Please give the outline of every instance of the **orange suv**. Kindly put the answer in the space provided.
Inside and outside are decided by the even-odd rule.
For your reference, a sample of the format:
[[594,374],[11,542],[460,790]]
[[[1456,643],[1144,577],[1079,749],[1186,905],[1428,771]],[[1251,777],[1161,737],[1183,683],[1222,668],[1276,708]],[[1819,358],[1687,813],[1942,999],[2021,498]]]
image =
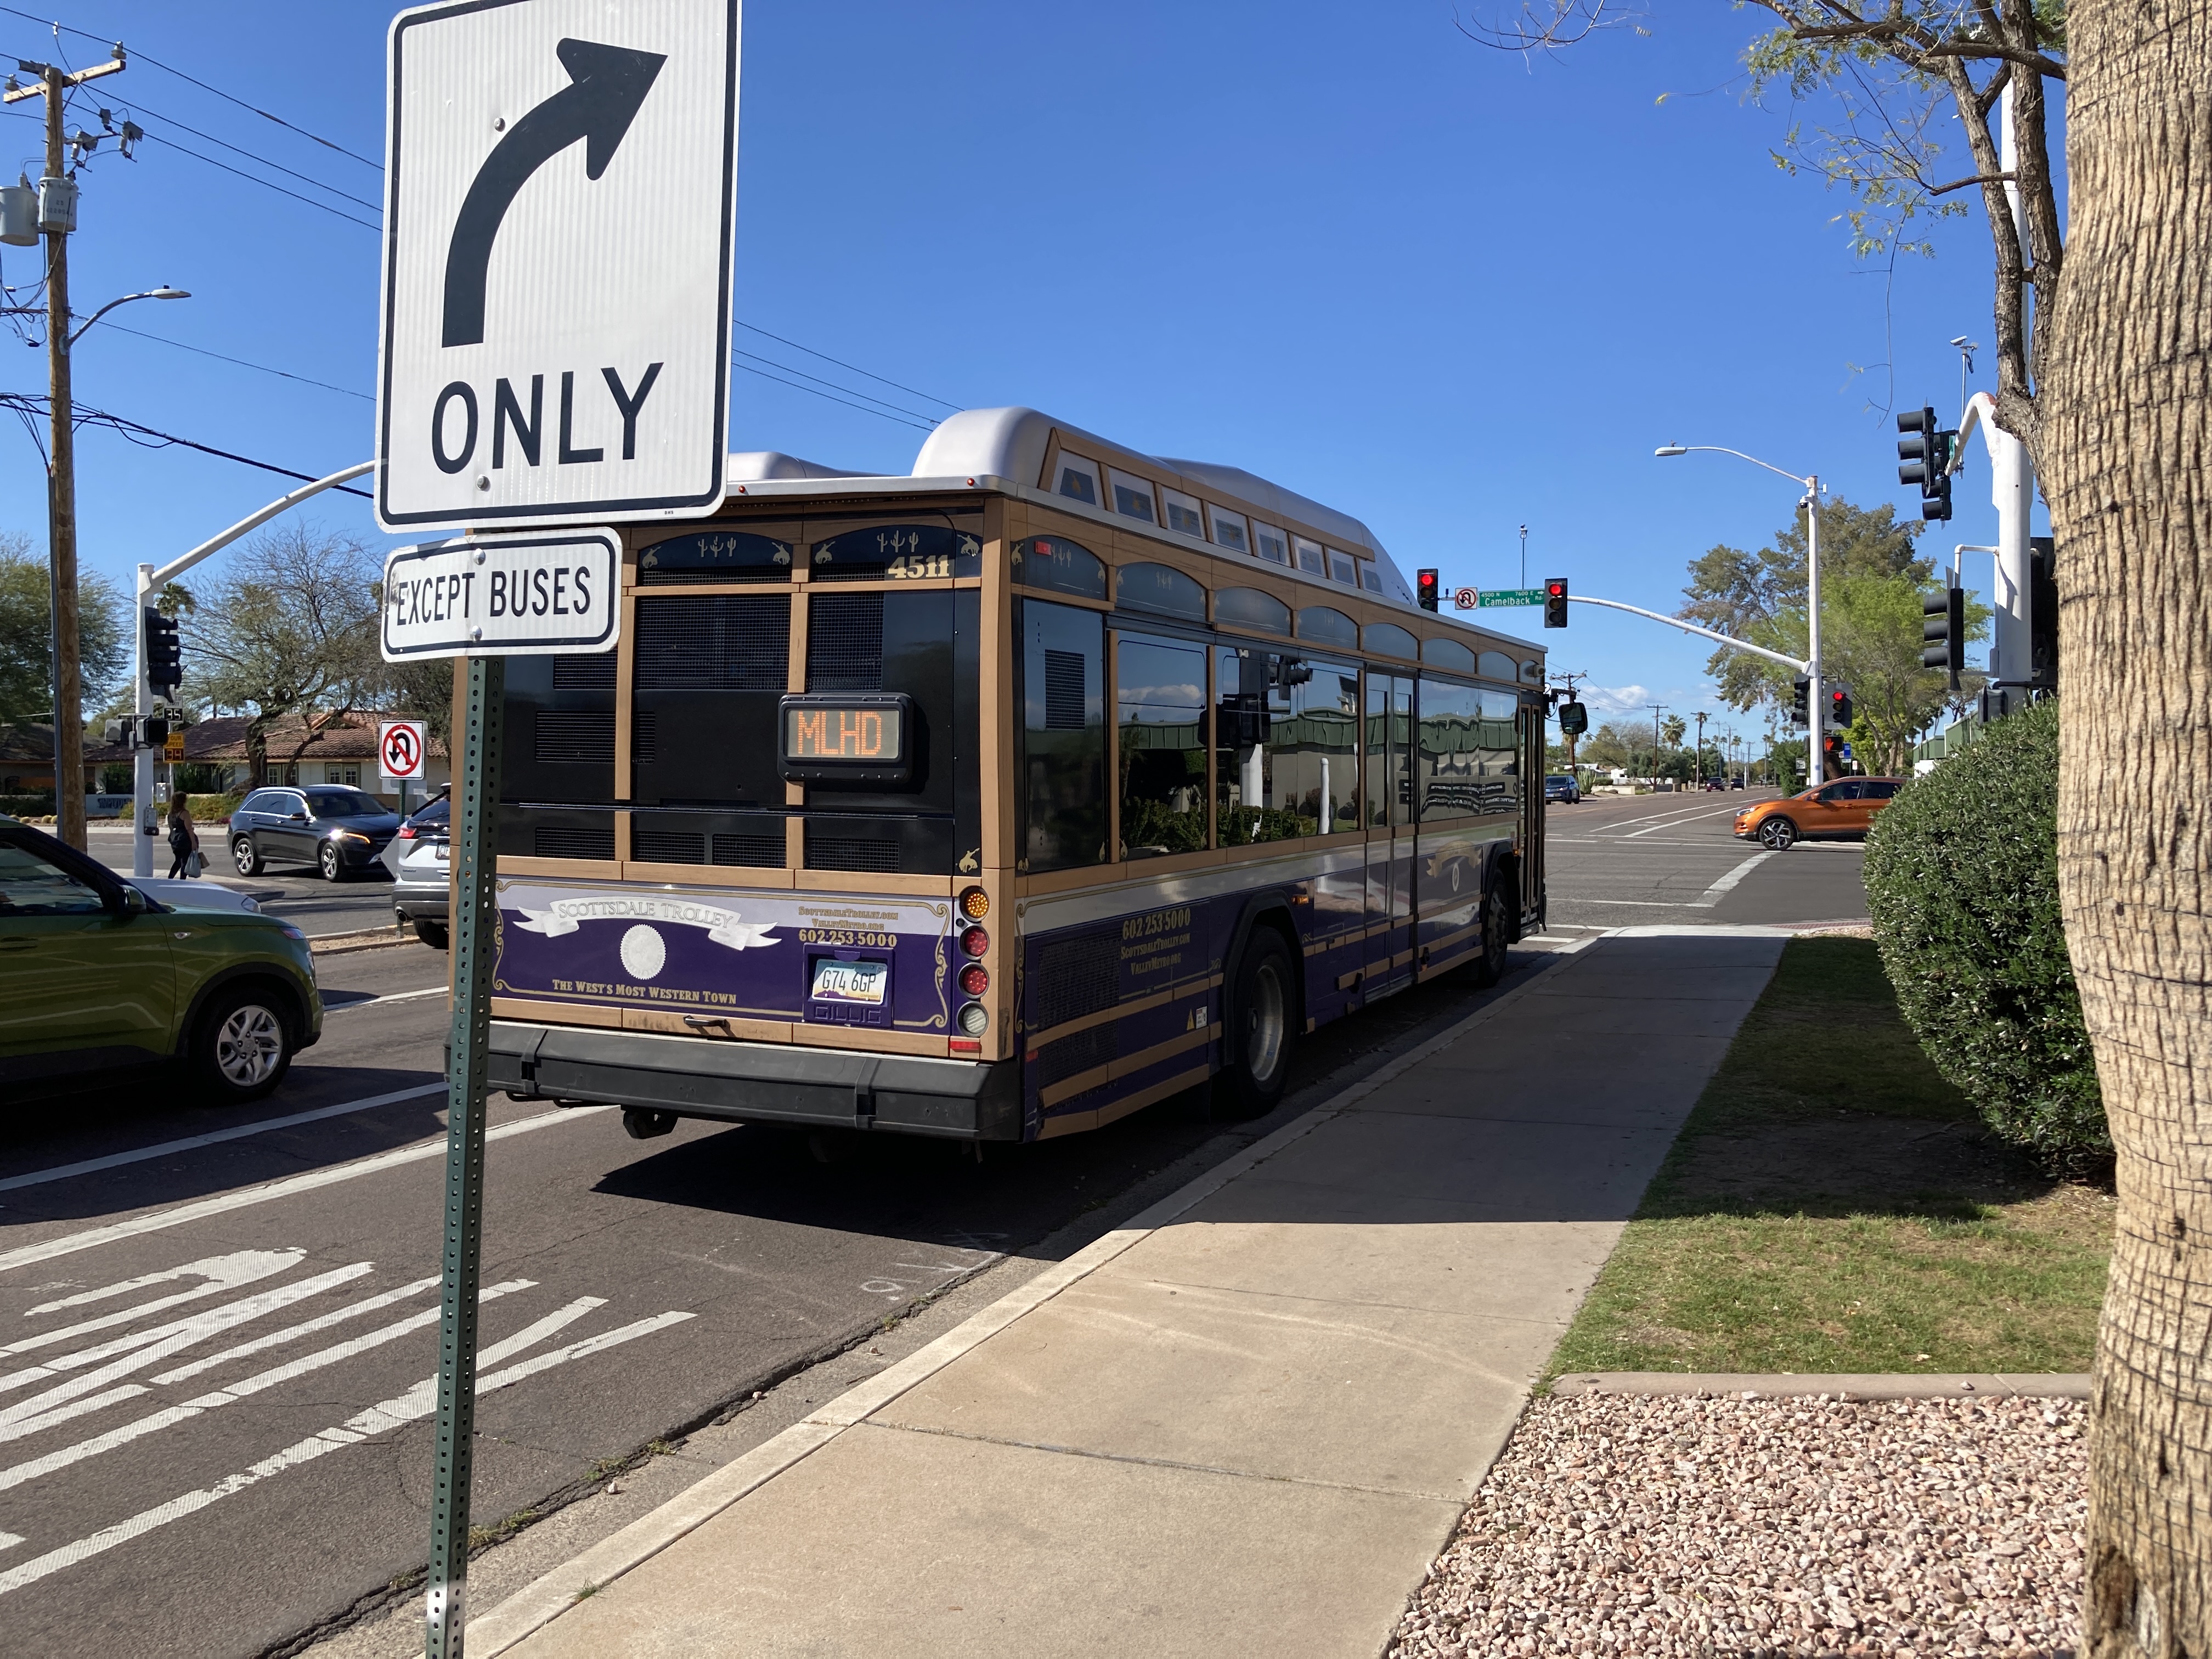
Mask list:
[[1771,851],[1784,850],[1801,839],[1863,834],[1869,828],[1875,816],[1894,797],[1904,779],[1859,777],[1838,780],[1791,797],[1753,804],[1737,814],[1733,830],[1738,838],[1754,839]]

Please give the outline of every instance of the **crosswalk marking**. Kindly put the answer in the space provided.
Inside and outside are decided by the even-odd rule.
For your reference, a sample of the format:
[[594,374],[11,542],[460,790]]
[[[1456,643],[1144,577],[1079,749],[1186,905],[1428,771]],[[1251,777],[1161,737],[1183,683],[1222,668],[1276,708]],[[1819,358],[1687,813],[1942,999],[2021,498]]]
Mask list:
[[[276,1475],[429,1415],[435,1408],[437,1380],[434,1374],[405,1391],[208,1486],[187,1492],[0,1574],[0,1595],[4,1595],[198,1511]],[[482,1365],[512,1353],[562,1315],[554,1315],[485,1352],[479,1358],[477,1391],[479,1397],[552,1368],[604,1351],[697,1316],[689,1312],[669,1311],[565,1346],[505,1370],[485,1374]]]

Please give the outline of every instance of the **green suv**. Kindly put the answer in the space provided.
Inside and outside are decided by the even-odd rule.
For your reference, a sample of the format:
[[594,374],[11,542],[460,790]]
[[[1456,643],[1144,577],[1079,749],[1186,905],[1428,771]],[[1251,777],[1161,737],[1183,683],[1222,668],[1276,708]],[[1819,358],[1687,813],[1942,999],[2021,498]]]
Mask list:
[[33,1088],[70,1087],[120,1068],[181,1063],[204,1093],[219,1102],[242,1102],[264,1096],[281,1082],[295,1054],[319,1037],[322,1012],[310,949],[301,930],[271,916],[155,901],[84,854],[29,826],[0,817],[0,1096]]

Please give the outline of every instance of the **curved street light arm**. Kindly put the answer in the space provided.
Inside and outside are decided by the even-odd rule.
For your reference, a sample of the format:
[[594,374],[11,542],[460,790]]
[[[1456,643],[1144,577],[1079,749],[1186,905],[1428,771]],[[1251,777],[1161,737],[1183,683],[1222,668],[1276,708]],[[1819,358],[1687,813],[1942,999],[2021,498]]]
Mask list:
[[66,345],[72,347],[95,324],[110,311],[124,304],[143,299],[189,298],[189,294],[164,289],[123,295],[100,307],[82,325],[66,336]]
[[1817,475],[1796,475],[1745,453],[1724,447],[1714,446],[1670,446],[1670,453],[1717,453],[1728,454],[1744,460],[1788,479],[1809,491],[1817,489]]
[[1802,673],[1810,673],[1810,663],[1790,658],[1783,653],[1752,645],[1711,629],[1660,613],[1620,602],[1571,593],[1568,597],[1571,603],[1594,605],[1635,614],[1713,641],[1731,648],[1749,653],[1789,666]]
[[377,464],[373,460],[353,465],[302,486],[274,501],[168,564],[154,570],[142,579],[142,592],[158,587],[302,501],[373,471]]

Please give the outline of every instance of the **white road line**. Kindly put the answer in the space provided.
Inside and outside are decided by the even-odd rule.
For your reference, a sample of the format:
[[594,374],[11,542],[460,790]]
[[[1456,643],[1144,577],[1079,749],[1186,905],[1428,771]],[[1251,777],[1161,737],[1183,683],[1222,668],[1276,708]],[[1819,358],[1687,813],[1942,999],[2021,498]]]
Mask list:
[[[169,1270],[144,1275],[35,1306],[25,1311],[25,1318],[83,1304],[154,1285],[198,1273],[208,1281],[191,1291],[157,1298],[0,1347],[0,1357],[30,1352],[257,1281],[289,1269],[304,1258],[305,1249],[290,1247],[275,1251],[243,1251],[201,1259]],[[5,1378],[0,1378],[0,1389],[9,1386]]]
[[1698,817],[1733,816],[1737,810],[1729,806],[1706,811],[1681,813],[1666,823],[1656,824],[1648,829],[1633,831],[1628,836],[1618,838],[1623,840],[1635,838],[1654,833],[1662,829],[1677,828],[1688,820]]
[[1765,850],[1750,856],[1724,874],[1707,889],[1698,902],[1705,908],[1711,908],[1717,903],[1720,898],[1733,889],[1758,866],[1776,854],[1771,850]]
[[[1726,807],[1717,809],[1702,803],[1694,808],[1673,807],[1662,811],[1643,815],[1595,827],[1595,832],[1601,835],[1607,830],[1623,829],[1631,824],[1651,824],[1662,828],[1665,823],[1702,815],[1709,815],[1717,811],[1732,811],[1739,809]],[[1628,838],[1624,836],[1613,836],[1616,840]]]
[[[250,1356],[387,1306],[440,1285],[440,1275],[431,1275],[264,1335],[155,1376],[150,1380],[156,1385],[173,1384],[221,1364]],[[518,1286],[528,1281],[516,1281]]]
[[106,1355],[128,1344],[131,1350],[117,1359],[0,1410],[0,1442],[20,1438],[59,1419],[51,1410],[133,1372],[155,1366],[211,1336],[373,1272],[373,1264],[361,1261],[216,1309],[79,1356],[67,1356],[43,1368],[48,1374],[80,1368],[94,1354]]
[[0,1532],[0,1552],[25,1541],[21,1535]]
[[[47,1553],[0,1575],[1,1596],[198,1511],[272,1476],[429,1415],[435,1408],[436,1380],[434,1376],[208,1487],[187,1492],[94,1534]],[[628,1342],[696,1316],[692,1313],[671,1311],[574,1343],[488,1376],[479,1373],[476,1389],[479,1397],[548,1369]]]
[[269,1120],[264,1120],[0,1180],[0,1191],[12,1190],[70,1178],[276,1130],[351,1114],[444,1092],[447,1085],[443,1080]]
[[[353,1357],[437,1322],[442,1310],[432,1308],[352,1339],[269,1369],[83,1441],[0,1471],[0,1491],[4,1491],[258,1393]],[[537,1281],[517,1279],[486,1287],[480,1292],[480,1305],[533,1286]]]
[[1589,905],[1631,906],[1646,908],[1712,908],[1758,865],[1776,854],[1770,850],[1756,854],[1739,863],[1705,890],[1698,900],[1691,901],[1653,901],[1595,898],[1578,898],[1562,902]]
[[433,996],[446,996],[449,989],[444,984],[414,991],[376,995],[325,1007],[325,1015],[353,1011],[356,1009],[413,1000]]
[[[352,1162],[260,1184],[80,1232],[61,1236],[0,1255],[1,1272],[345,1182],[417,1161],[443,1156],[447,1144],[443,1136]],[[556,1109],[491,1128],[485,1138],[493,1142],[614,1109],[610,1104]]]

